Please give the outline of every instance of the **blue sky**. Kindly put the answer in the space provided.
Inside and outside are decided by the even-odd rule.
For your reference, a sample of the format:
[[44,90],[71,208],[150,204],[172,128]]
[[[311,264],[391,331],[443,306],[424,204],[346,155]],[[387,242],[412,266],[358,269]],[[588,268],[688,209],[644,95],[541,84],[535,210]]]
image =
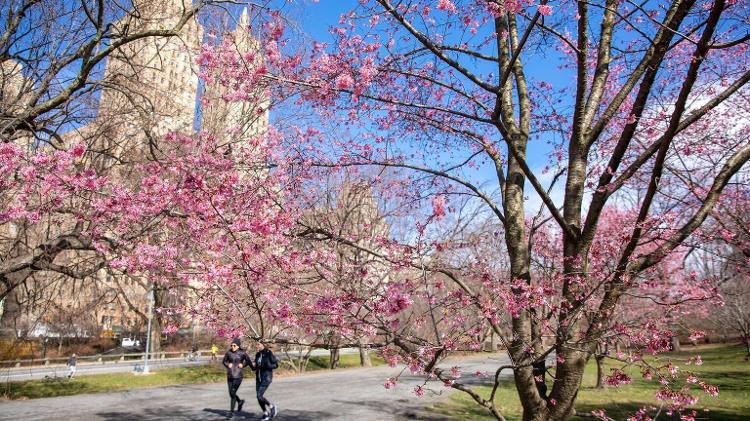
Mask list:
[[[301,0],[288,11],[292,20],[298,24],[301,30],[317,41],[329,41],[333,39],[329,32],[330,27],[338,24],[341,15],[357,7],[359,2],[355,0],[321,0],[317,3],[307,0]],[[555,61],[541,55],[534,54],[531,61],[525,63],[527,70],[535,77],[544,77],[545,81],[549,82],[558,87],[568,85],[571,75],[557,69]],[[548,154],[551,149],[545,139],[530,141],[528,153],[528,161],[532,168],[541,170],[548,162]],[[496,185],[496,178],[493,167],[487,165],[479,170],[476,174],[472,174],[472,179],[486,180]],[[539,201],[534,197],[533,188],[527,184],[527,190],[534,209]],[[553,194],[557,199],[561,199],[559,187]],[[551,178],[552,174],[542,177],[542,181]],[[558,185],[563,185],[564,181],[559,181]]]

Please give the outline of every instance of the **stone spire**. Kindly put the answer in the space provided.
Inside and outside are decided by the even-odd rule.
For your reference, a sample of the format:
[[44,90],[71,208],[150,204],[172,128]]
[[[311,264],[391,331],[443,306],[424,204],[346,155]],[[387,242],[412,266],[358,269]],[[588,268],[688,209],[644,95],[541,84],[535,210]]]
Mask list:
[[234,31],[231,35],[240,53],[243,54],[253,51],[260,51],[260,46],[258,40],[254,38],[251,32],[249,12],[247,8],[245,7],[242,12]]
[[[215,136],[219,136],[230,142],[242,141],[265,133],[268,125],[268,109],[269,103],[263,86],[243,86],[251,99],[245,102],[227,102],[222,99],[223,95],[227,92],[227,88],[215,83],[205,85],[204,95],[212,104],[202,110],[201,129]],[[224,37],[231,40],[244,66],[251,70],[263,64],[263,56],[260,42],[252,35],[249,12],[246,7],[240,15],[233,31],[224,33]]]
[[133,3],[134,12],[135,12],[145,19],[174,19],[182,14],[193,6],[192,0],[134,0]]
[[244,7],[242,12],[238,23],[238,27],[243,28],[247,28],[249,25],[249,15],[247,7]]

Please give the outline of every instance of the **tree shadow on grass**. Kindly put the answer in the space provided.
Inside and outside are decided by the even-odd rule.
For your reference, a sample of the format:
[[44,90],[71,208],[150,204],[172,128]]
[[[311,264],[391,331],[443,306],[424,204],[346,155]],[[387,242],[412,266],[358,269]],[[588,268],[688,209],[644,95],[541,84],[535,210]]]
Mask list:
[[0,390],[11,399],[24,399],[22,398],[34,399],[44,397],[52,397],[76,395],[90,392],[91,387],[87,384],[82,382],[78,382],[74,379],[70,380],[62,378],[53,380],[36,380],[32,382],[27,382],[9,383],[3,386]]
[[747,371],[722,371],[721,373],[703,372],[696,372],[696,376],[712,384],[718,384],[720,391],[730,391],[728,390],[745,391],[750,389],[750,373]]
[[208,364],[206,365],[202,365],[190,367],[185,367],[180,370],[175,370],[172,375],[177,382],[182,383],[216,383],[226,379],[226,373],[224,369],[214,364]]
[[[629,401],[623,401],[616,404],[600,405],[588,405],[576,404],[576,409],[578,413],[590,415],[586,417],[573,417],[573,420],[590,420],[591,411],[604,409],[608,417],[618,420],[624,420],[643,407],[652,407],[653,403]],[[745,419],[750,419],[750,407],[739,412],[720,409],[705,411],[701,408],[692,408],[697,411],[696,420],[725,421],[735,421]],[[658,419],[666,421],[680,421],[680,416],[676,414],[668,416],[666,406],[662,411]],[[648,415],[652,415],[654,411],[650,411]]]
[[[187,421],[210,420],[225,420],[229,412],[225,409],[206,408],[200,409],[192,409],[181,407],[167,407],[160,408],[147,408],[140,411],[122,411],[102,412],[95,414],[101,419],[105,420],[120,421],[140,421],[173,420]],[[285,410],[277,415],[273,420],[280,421],[309,421],[326,419],[332,417],[332,414],[320,411],[309,411]],[[235,414],[234,420],[256,420],[260,419],[262,414],[258,411],[243,411]]]

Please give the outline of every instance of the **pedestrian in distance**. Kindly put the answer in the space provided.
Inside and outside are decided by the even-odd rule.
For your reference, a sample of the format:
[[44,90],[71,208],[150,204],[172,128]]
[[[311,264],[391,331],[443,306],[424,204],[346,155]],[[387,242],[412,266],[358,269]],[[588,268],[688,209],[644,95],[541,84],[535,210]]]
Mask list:
[[77,356],[74,352],[68,359],[66,364],[69,370],[67,377],[70,379],[73,378],[76,372],[77,358]]
[[272,404],[264,395],[271,384],[273,379],[273,370],[278,368],[278,361],[272,351],[271,346],[258,341],[257,346],[257,350],[252,368],[256,373],[256,393],[258,402],[263,412],[263,417],[261,421],[267,421],[276,416],[278,411],[276,405]]
[[198,359],[198,350],[196,346],[194,345],[193,345],[190,350],[188,356],[188,361],[197,361]]
[[211,355],[212,353],[211,359],[212,361],[216,361],[217,360],[217,356],[219,349],[217,345],[216,344],[212,344],[211,349]]
[[234,417],[235,403],[237,406],[237,412],[241,412],[245,401],[238,396],[237,392],[243,380],[243,367],[252,366],[252,361],[246,353],[241,347],[241,342],[239,338],[234,338],[230,344],[230,348],[225,355],[223,359],[223,364],[227,370],[227,380],[230,399],[230,411],[227,416],[228,419]]

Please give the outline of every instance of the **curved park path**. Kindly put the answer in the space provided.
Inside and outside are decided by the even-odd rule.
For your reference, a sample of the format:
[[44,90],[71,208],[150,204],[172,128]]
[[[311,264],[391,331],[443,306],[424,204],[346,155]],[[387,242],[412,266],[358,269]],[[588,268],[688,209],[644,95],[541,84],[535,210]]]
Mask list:
[[[422,382],[419,377],[412,376],[406,371],[394,389],[387,390],[382,386],[386,379],[399,373],[401,368],[381,367],[365,369],[349,369],[312,373],[299,376],[276,378],[266,396],[279,407],[279,413],[275,420],[284,421],[331,420],[370,420],[439,419],[434,414],[424,413],[424,408],[443,398],[449,393],[455,393],[438,382],[430,382],[427,388],[440,394],[428,392],[421,398],[414,397],[413,388]],[[78,421],[89,420],[224,420],[229,404],[226,383],[217,384],[185,385],[133,390],[112,393],[83,395],[22,401],[0,401],[0,420],[43,420],[70,419]],[[508,361],[506,354],[483,354],[446,361],[442,366],[449,367],[457,364],[471,384],[488,380],[469,373],[479,371],[493,373],[496,368]],[[259,419],[261,414],[255,398],[254,376],[249,372],[238,394],[248,402],[235,419]]]

